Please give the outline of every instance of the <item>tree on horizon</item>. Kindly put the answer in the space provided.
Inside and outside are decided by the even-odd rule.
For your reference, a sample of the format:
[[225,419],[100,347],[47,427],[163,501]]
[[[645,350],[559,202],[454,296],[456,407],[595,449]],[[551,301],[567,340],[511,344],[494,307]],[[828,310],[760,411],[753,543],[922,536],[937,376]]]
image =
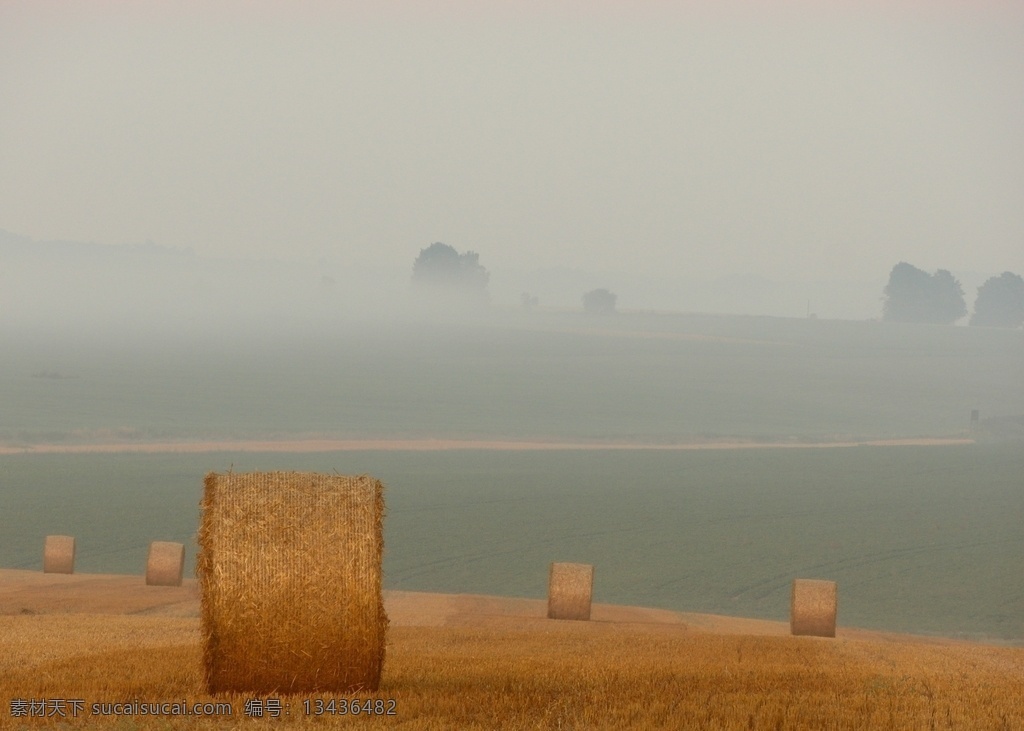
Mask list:
[[969,322],[971,326],[988,326],[1014,328],[1024,325],[1024,279],[1019,275],[1006,271],[1000,275],[991,277],[979,287],[974,306],[974,311]]
[[583,306],[585,313],[592,315],[608,315],[615,314],[616,308],[617,296],[609,290],[605,288],[599,288],[588,292],[583,295]]
[[421,250],[413,265],[412,283],[418,290],[446,299],[479,302],[488,300],[487,286],[490,274],[479,262],[479,255],[471,250],[461,254],[454,248],[442,242],[435,242]]
[[884,289],[883,317],[884,321],[941,324],[951,324],[968,314],[962,287],[949,271],[940,269],[932,275],[905,262],[899,262],[891,271],[888,283]]

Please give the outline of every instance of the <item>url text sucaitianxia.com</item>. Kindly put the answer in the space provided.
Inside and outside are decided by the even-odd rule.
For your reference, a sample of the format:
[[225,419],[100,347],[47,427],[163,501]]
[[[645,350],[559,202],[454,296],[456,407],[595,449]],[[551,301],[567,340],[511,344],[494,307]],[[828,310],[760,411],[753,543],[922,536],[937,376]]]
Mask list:
[[147,716],[232,716],[234,707],[229,703],[200,702],[188,703],[184,701],[172,702],[157,702],[136,700],[125,702],[100,702],[88,703],[83,699],[70,699],[51,698],[47,699],[10,699],[10,715],[15,718],[77,718],[85,716],[122,716],[126,717]]
[[[15,718],[40,718],[53,719],[108,716],[130,717],[183,716],[201,717],[232,716],[235,711],[231,703],[199,702],[157,702],[136,700],[123,702],[87,702],[82,699],[19,699],[10,700],[10,715]],[[296,712],[306,716],[397,716],[397,702],[392,699],[371,698],[367,699],[349,698],[329,699],[318,698],[304,700],[297,704]],[[253,698],[245,700],[241,715],[252,718],[291,716],[293,703],[276,698]]]

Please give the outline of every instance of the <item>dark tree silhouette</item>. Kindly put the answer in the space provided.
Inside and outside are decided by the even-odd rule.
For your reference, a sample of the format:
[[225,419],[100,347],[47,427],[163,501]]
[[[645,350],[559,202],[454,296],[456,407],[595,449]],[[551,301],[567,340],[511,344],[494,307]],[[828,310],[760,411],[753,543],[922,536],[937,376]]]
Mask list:
[[606,288],[600,288],[588,292],[583,295],[583,306],[584,310],[587,314],[598,315],[606,315],[615,314],[616,308],[617,296]]
[[887,321],[944,324],[951,324],[967,314],[962,287],[948,270],[939,270],[931,275],[905,262],[900,262],[891,271],[889,281],[884,290],[883,319]]
[[476,300],[486,300],[489,274],[479,262],[479,255],[471,250],[461,254],[452,247],[441,242],[436,242],[421,250],[414,263],[412,280],[414,285],[424,291]]
[[949,271],[940,269],[935,272],[932,277],[935,322],[943,324],[951,324],[967,315],[968,313],[964,297],[964,292],[960,283]]
[[970,325],[1017,328],[1024,324],[1024,279],[1019,275],[1007,271],[996,277],[992,277],[979,287],[974,306],[974,312],[970,320]]

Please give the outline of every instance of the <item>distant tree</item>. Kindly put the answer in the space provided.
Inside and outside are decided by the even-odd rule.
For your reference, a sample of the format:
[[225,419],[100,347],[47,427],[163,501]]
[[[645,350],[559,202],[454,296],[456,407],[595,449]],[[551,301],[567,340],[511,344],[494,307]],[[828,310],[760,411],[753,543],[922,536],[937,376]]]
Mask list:
[[968,312],[964,297],[964,292],[960,283],[949,271],[941,269],[932,274],[935,321],[942,324],[950,324],[966,316]]
[[489,273],[479,262],[479,255],[471,250],[461,254],[452,247],[441,242],[436,242],[421,250],[413,266],[412,283],[422,290],[444,295],[453,295],[460,299],[486,300]]
[[531,311],[539,305],[539,298],[536,296],[526,292],[523,292],[520,297],[520,301],[522,306],[525,311]]
[[884,290],[883,319],[887,321],[944,324],[951,324],[967,314],[962,287],[948,270],[939,270],[931,275],[905,262],[900,262],[891,271],[889,281]]
[[1024,279],[1019,275],[1007,271],[996,277],[992,277],[979,287],[973,313],[969,325],[1017,328],[1024,324]]
[[616,308],[617,296],[606,288],[600,288],[588,292],[583,295],[583,306],[585,313],[593,315],[606,315],[615,314]]

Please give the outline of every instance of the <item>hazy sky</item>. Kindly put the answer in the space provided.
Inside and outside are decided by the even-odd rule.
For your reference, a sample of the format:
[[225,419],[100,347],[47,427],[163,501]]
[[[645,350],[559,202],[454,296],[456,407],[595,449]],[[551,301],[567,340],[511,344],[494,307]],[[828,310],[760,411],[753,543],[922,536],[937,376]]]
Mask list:
[[1024,4],[1013,2],[434,2],[48,2],[0,1],[0,228],[36,238],[193,247],[201,255],[328,259],[344,266],[409,266],[418,250],[436,240],[479,252],[487,268],[576,267],[689,278],[734,275],[883,278],[901,258],[926,269],[1024,272]]

